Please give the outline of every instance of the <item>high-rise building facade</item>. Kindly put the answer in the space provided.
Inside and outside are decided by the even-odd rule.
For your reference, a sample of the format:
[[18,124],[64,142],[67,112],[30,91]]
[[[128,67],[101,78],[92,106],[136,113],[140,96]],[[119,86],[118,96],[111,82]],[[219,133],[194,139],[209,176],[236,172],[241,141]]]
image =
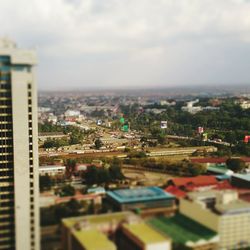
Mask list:
[[35,78],[34,67],[36,63],[36,56],[34,51],[30,50],[24,50],[17,48],[13,42],[7,39],[0,39],[0,250],[38,250],[40,247],[39,224],[39,204],[38,199],[39,195],[38,176],[38,149],[37,140],[38,136],[37,127],[37,99]]

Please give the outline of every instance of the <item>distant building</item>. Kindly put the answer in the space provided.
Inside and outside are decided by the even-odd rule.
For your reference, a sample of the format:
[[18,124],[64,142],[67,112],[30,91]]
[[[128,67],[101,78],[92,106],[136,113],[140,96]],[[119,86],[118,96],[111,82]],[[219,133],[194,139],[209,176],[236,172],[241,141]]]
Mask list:
[[78,193],[73,196],[60,197],[51,193],[45,192],[40,194],[39,203],[40,201],[40,207],[48,207],[53,206],[59,204],[66,203],[73,199],[79,201],[77,202],[81,202],[83,201],[93,205],[93,206],[102,204],[102,198],[100,195],[94,194],[82,194]]
[[76,110],[68,110],[65,112],[65,116],[68,117],[76,117],[80,116],[80,111]]
[[235,101],[237,102],[235,103],[240,105],[242,109],[249,109],[250,107],[250,100],[242,99],[237,101]]
[[56,165],[48,165],[44,166],[40,166],[39,169],[39,174],[42,176],[46,175],[51,176],[61,176],[65,175],[66,171],[66,166]]
[[64,132],[43,132],[39,133],[39,141],[42,142],[46,141],[48,139],[61,139],[66,138],[64,139],[69,139],[69,135],[67,134],[62,133]]
[[216,187],[218,183],[218,182],[215,176],[205,176],[200,175],[202,176],[190,177],[182,177],[174,178],[168,181],[168,185],[176,186],[176,187],[185,189],[186,190],[193,190],[208,187]]
[[156,149],[150,150],[147,154],[147,156],[153,157],[162,156],[181,155],[190,155],[198,151],[198,150],[202,150],[208,152],[216,152],[218,148],[210,146],[206,146],[204,147],[195,147],[177,148],[173,148],[158,150],[159,149],[155,150]]
[[214,110],[219,110],[219,107],[208,106],[204,107],[198,106],[192,106],[195,104],[199,103],[199,99],[196,99],[196,100],[188,102],[187,102],[186,106],[184,106],[182,107],[182,111],[185,111],[191,113],[191,114],[195,114],[201,111],[205,110],[209,111]]
[[107,191],[107,200],[113,205],[114,209],[119,211],[130,210],[134,210],[138,211],[143,215],[147,216],[148,215],[153,215],[158,213],[163,214],[170,214],[174,212],[176,207],[175,206],[175,197],[172,195],[157,187],[142,187],[144,188],[127,189],[123,189],[111,191]]
[[167,187],[165,191],[170,193],[179,198],[187,197],[185,196],[190,192],[196,191],[217,190],[224,190],[233,189],[228,179],[228,176],[220,175],[218,176],[206,176],[186,177],[182,177],[174,178],[168,181],[167,183]]
[[193,192],[188,194],[187,198],[183,199],[180,199],[180,204],[179,209],[180,213],[186,216],[208,228],[218,233],[220,238],[219,247],[220,250],[229,249],[244,249],[250,246],[250,203],[238,199],[238,192],[230,190],[219,191],[211,190],[212,191],[200,192]]
[[58,120],[57,115],[56,117],[53,113],[49,113],[48,116],[47,121],[53,124],[56,124]]

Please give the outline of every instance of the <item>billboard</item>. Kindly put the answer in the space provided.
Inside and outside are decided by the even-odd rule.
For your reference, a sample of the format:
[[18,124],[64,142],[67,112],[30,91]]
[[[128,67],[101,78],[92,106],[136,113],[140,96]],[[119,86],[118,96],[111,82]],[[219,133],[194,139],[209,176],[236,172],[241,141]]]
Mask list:
[[121,117],[120,119],[120,123],[123,124],[125,123],[125,121],[124,117]]
[[244,142],[247,143],[248,143],[250,139],[250,135],[246,135],[244,138]]
[[203,141],[207,141],[208,139],[208,134],[207,133],[203,133],[202,135],[202,139]]
[[198,127],[198,129],[197,130],[199,134],[205,133],[204,132],[204,128],[202,127]]
[[102,120],[97,120],[97,122],[96,122],[98,126],[102,125]]
[[122,126],[122,131],[124,132],[128,132],[129,130],[129,125],[127,124]]
[[168,123],[167,121],[161,121],[160,127],[162,128],[160,129],[166,129],[168,126],[167,122]]

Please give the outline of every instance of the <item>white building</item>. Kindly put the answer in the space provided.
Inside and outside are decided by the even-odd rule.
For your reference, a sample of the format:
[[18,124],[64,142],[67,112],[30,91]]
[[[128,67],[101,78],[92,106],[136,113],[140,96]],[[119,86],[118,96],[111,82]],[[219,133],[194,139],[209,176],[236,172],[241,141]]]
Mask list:
[[9,250],[37,250],[40,248],[39,215],[39,208],[38,161],[38,148],[37,109],[37,94],[34,67],[37,61],[35,52],[30,50],[23,50],[16,47],[15,43],[7,39],[0,39],[0,249]]
[[187,199],[180,199],[180,213],[194,220],[219,234],[220,240],[219,245],[219,249],[222,250],[245,249],[250,246],[250,203],[238,199],[238,192],[229,190],[219,191],[212,190],[214,191],[195,192],[189,193]]
[[65,116],[68,117],[76,117],[80,116],[80,111],[76,110],[68,110],[65,112]]
[[40,166],[39,169],[39,174],[42,176],[46,175],[53,176],[60,176],[64,175],[66,171],[66,167],[65,166],[57,165],[47,165],[45,166]]

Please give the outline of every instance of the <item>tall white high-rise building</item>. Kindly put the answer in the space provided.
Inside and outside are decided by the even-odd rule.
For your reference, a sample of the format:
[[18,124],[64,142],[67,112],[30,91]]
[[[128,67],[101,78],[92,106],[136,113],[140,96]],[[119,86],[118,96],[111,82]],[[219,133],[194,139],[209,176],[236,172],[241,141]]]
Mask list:
[[39,195],[38,174],[38,147],[37,140],[38,136],[37,119],[37,94],[34,67],[36,63],[36,55],[34,51],[20,49],[16,47],[15,43],[7,39],[0,39],[0,250],[38,250],[40,247],[39,224],[39,204],[38,199]]

